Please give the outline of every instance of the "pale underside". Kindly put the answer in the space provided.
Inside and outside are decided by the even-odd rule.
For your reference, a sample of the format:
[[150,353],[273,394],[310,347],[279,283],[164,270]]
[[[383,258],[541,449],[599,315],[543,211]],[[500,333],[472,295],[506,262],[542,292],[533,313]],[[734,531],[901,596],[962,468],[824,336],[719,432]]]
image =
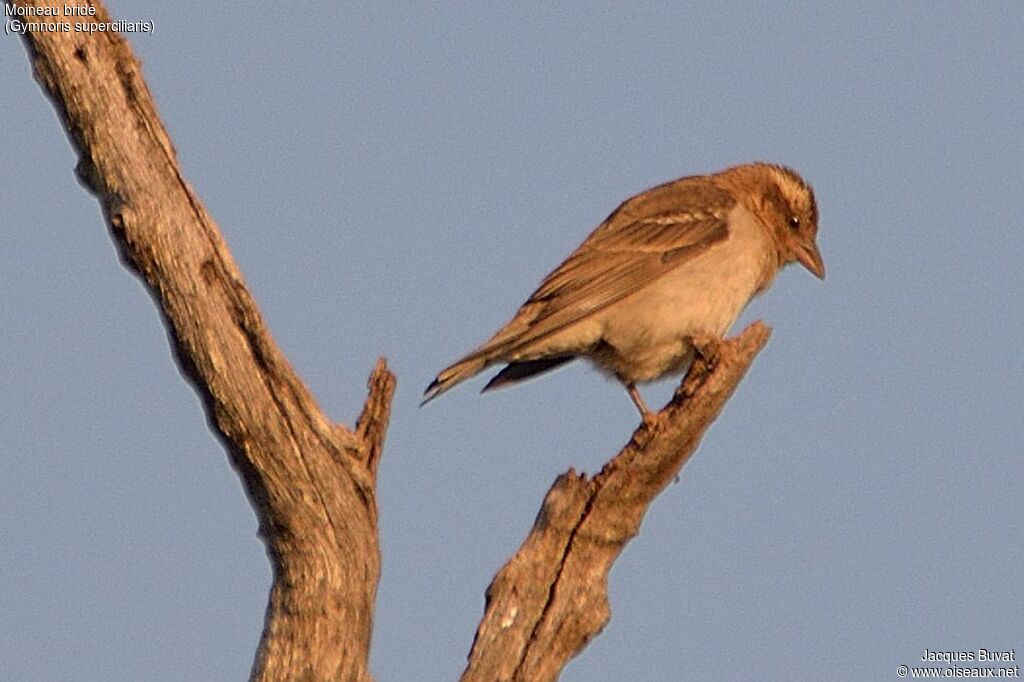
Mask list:
[[649,381],[673,372],[683,371],[692,359],[691,336],[723,337],[751,299],[768,285],[776,267],[770,236],[751,212],[737,203],[726,217],[728,231],[725,238],[688,257],[659,278],[612,304],[598,310],[557,331],[528,342],[516,344],[515,350],[494,359],[513,362],[558,356],[585,355],[596,365],[626,383]]

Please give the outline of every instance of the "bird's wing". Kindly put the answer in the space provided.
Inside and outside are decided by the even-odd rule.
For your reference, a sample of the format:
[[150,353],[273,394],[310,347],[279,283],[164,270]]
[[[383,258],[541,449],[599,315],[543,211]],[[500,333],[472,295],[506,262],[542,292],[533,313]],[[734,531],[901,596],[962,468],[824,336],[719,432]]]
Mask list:
[[598,227],[569,258],[547,277],[510,322],[474,354],[512,359],[528,345],[620,300],[644,287],[727,236],[727,213],[735,203],[731,195],[708,182],[706,178],[685,178],[649,190],[625,202]]

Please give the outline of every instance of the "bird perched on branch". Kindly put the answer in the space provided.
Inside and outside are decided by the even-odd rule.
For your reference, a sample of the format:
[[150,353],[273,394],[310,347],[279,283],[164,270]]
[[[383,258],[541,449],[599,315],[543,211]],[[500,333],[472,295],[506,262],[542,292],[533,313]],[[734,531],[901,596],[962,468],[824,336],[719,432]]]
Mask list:
[[795,171],[780,165],[755,163],[736,166],[711,175],[685,177],[650,189],[625,201],[557,268],[548,275],[510,321],[487,342],[438,374],[425,392],[423,404],[495,363],[507,365],[484,386],[484,391],[520,381],[548,371],[582,356],[623,383],[644,420],[652,417],[635,386],[687,368],[697,353],[722,338],[748,303],[769,287],[780,268],[797,261],[822,280],[826,271],[816,242],[818,215],[813,190]]

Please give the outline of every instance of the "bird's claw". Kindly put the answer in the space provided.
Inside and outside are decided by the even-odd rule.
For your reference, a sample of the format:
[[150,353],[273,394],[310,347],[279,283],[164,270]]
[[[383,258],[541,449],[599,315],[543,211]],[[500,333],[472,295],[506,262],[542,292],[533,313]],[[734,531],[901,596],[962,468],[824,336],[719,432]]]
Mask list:
[[642,422],[643,426],[649,429],[653,428],[660,422],[661,418],[660,413],[648,411],[642,414]]
[[722,339],[710,334],[697,333],[688,337],[690,343],[696,352],[708,365],[713,365],[717,359],[722,343]]

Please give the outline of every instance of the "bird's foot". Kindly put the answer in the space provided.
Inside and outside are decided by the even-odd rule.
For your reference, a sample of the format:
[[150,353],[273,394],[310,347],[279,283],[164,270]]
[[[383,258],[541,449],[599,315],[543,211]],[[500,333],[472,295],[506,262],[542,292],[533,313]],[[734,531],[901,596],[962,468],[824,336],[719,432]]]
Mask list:
[[642,425],[648,429],[654,428],[661,420],[661,415],[659,413],[649,411],[642,414]]
[[708,365],[714,365],[717,360],[723,340],[711,334],[697,333],[687,337],[690,343],[695,350]]
[[694,350],[696,356],[690,366],[682,383],[676,393],[676,397],[691,398],[696,391],[714,368],[718,361],[724,340],[711,334],[697,333],[688,336],[686,340]]
[[655,423],[659,421],[659,414],[650,410],[646,405],[635,384],[629,383],[626,387],[630,397],[640,413],[645,426],[649,427],[653,427]]

